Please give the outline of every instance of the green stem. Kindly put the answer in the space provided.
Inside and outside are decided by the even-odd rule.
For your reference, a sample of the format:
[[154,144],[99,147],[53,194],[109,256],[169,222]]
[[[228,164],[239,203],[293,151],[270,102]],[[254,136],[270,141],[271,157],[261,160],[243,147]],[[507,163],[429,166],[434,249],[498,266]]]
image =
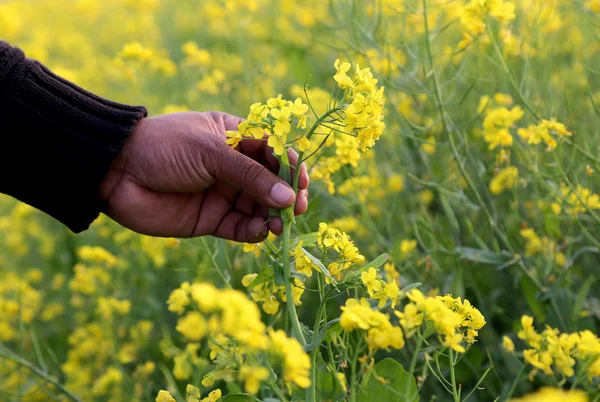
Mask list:
[[523,364],[517,376],[512,384],[510,389],[506,397],[506,400],[509,400],[512,396],[521,379],[522,374],[525,370],[526,366],[527,365]]
[[411,360],[409,372],[413,375],[414,373],[418,359],[419,354],[422,346],[423,340],[423,339],[420,333],[418,333],[418,338],[415,350],[413,356]]
[[455,369],[454,352],[451,348],[450,351],[450,367],[451,381],[452,391],[454,402],[460,402],[460,395],[457,388],[456,382]]
[[[343,109],[340,108],[333,108],[327,112],[317,119],[306,134],[306,138],[310,140],[315,131],[325,120],[327,118],[333,114]],[[301,151],[298,156],[298,160],[295,171],[295,177],[293,183],[293,188],[296,193],[298,192],[298,186],[300,171],[301,164],[305,161],[303,160],[304,152],[305,151]]]
[[28,361],[23,359],[19,356],[10,350],[0,345],[0,356],[4,357],[16,363],[21,366],[26,368],[32,372],[57,388],[68,399],[74,402],[83,402],[78,397],[67,389],[59,382],[34,365]]
[[292,222],[287,216],[288,215],[282,211],[283,231],[283,274],[287,300],[286,304],[288,313],[295,337],[300,343],[304,347],[306,343],[300,324],[294,303],[292,288],[291,284],[289,248]]
[[[318,276],[319,294],[321,302],[316,316],[311,341],[311,345],[319,337],[320,325],[322,317],[325,311],[326,303],[327,299],[324,290],[324,282],[321,275],[317,274]],[[317,345],[311,352],[311,385],[306,391],[306,400],[309,402],[316,402],[316,367],[317,353],[319,353],[319,345]]]
[[[425,33],[426,37],[425,41],[429,62],[430,62],[433,79],[437,106],[441,117],[442,124],[444,131],[448,138],[451,151],[463,178],[465,179],[468,187],[474,195],[478,204],[482,209],[485,214],[491,228],[501,242],[511,253],[516,254],[506,236],[499,227],[496,221],[487,207],[468,173],[459,153],[457,148],[447,120],[447,114],[444,105],[436,68],[431,48],[427,8],[427,0],[423,0]],[[527,268],[523,262],[519,260],[518,264],[519,268],[531,279],[538,289],[543,289],[543,285],[539,281]]]

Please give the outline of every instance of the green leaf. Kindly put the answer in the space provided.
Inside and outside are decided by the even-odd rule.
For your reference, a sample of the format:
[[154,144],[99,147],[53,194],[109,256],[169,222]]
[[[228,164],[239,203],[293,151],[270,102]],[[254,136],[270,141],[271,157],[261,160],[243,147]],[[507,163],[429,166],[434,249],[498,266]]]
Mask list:
[[460,235],[460,226],[457,219],[455,214],[446,197],[441,194],[439,194],[440,199],[442,207],[447,218],[453,230],[456,235]]
[[331,370],[325,363],[320,353],[317,354],[316,375],[316,383],[317,401],[337,401],[342,400],[346,394],[345,390],[342,387],[337,377],[337,373]]
[[311,254],[304,248],[302,247],[303,252],[307,255],[313,264],[315,264],[322,273],[324,275],[330,279],[330,283],[335,286],[337,285],[337,281],[332,277],[328,270],[320,260]]
[[318,239],[318,232],[312,232],[312,233],[300,235],[294,239],[290,246],[291,249],[295,248],[300,242],[303,242],[303,245],[309,245],[316,244]]
[[483,264],[492,265],[500,268],[504,268],[519,260],[518,257],[507,251],[502,251],[498,253],[486,250],[464,247],[456,247],[455,250],[461,260],[464,259],[473,262]]
[[249,284],[247,288],[251,289],[265,282],[269,281],[273,279],[274,271],[270,266],[267,266],[260,271],[255,279]]
[[388,254],[383,253],[359,269],[355,271],[350,272],[344,279],[344,283],[348,283],[353,281],[359,277],[361,273],[366,271],[371,268],[378,269],[386,263],[388,259]]
[[540,322],[544,322],[546,317],[545,311],[542,304],[538,298],[538,291],[537,287],[533,281],[526,275],[522,275],[520,279],[520,283],[523,295],[524,295],[527,302],[536,317]]
[[357,393],[357,402],[419,402],[419,396],[415,378],[402,367],[399,363],[392,359],[386,358],[376,364],[370,372],[366,374],[362,381]]
[[585,300],[590,290],[592,285],[596,282],[596,277],[590,276],[584,283],[581,288],[577,294],[572,316],[573,318],[573,322],[576,323],[579,318],[582,311]]
[[231,393],[226,395],[219,399],[220,402],[259,402],[261,401],[252,395],[244,393]]

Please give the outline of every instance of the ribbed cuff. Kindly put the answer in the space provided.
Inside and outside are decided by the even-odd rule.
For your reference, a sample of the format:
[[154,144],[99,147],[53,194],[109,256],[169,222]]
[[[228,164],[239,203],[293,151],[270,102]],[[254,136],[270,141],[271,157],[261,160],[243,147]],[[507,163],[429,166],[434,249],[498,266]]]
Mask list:
[[122,149],[138,121],[148,115],[145,107],[124,105],[101,98],[57,76],[38,62],[23,58],[15,61],[15,47],[10,52],[12,67],[5,68],[0,52],[0,116],[17,129],[1,137],[2,143],[7,142],[11,153],[8,157],[21,176],[1,184],[9,190],[3,191],[47,213],[67,225],[76,234],[86,229],[97,217],[102,208],[98,193],[100,184],[108,172],[112,162]]

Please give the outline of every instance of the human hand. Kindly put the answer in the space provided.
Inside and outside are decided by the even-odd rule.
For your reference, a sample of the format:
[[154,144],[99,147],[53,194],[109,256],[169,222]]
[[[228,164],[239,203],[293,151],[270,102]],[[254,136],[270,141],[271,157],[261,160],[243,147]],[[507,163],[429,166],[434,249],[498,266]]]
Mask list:
[[[297,200],[291,187],[276,175],[280,166],[265,141],[243,141],[235,151],[225,143],[227,130],[236,130],[241,118],[218,112],[186,112],[141,119],[101,185],[100,196],[106,204],[106,214],[125,227],[143,234],[165,237],[194,237],[208,234],[241,242],[260,242],[271,232],[281,234],[283,228],[280,218],[269,218],[269,208],[283,208],[295,204],[295,214],[302,214],[307,210],[309,180],[305,164],[301,168]],[[299,154],[289,149],[290,164],[295,167]]]

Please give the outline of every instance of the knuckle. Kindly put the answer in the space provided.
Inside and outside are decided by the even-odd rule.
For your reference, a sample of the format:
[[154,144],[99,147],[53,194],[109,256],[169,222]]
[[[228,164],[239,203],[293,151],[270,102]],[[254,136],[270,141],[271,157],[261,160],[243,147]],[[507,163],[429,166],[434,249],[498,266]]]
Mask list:
[[261,180],[264,170],[260,165],[255,164],[248,161],[244,170],[244,182],[251,186],[255,186],[259,184]]

